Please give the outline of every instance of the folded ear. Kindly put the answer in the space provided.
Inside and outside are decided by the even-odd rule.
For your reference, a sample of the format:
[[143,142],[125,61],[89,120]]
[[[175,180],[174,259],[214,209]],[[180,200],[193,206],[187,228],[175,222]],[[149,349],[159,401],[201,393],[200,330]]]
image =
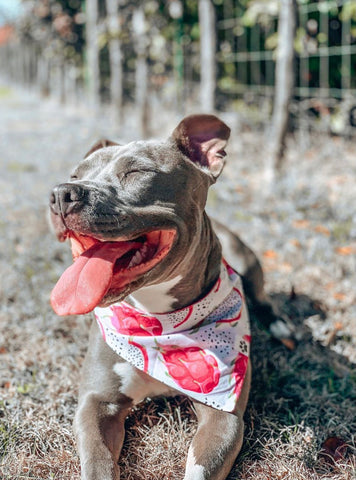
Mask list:
[[230,134],[230,129],[227,125],[214,115],[202,115],[192,115],[187,117],[182,120],[173,132],[172,137],[180,150],[196,164],[208,170],[214,181],[220,174],[224,166],[226,153],[224,149]]
[[85,154],[84,158],[86,158],[97,150],[110,146],[115,146],[120,145],[107,139],[101,139],[93,145],[89,151]]

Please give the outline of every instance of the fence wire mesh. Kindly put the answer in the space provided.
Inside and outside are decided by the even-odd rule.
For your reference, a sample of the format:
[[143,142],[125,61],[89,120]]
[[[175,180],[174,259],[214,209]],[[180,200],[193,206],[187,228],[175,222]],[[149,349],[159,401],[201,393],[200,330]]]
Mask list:
[[[305,115],[313,116],[319,120],[318,124],[334,131],[356,127],[356,4],[355,0],[323,1],[308,3],[304,0],[298,0],[297,5],[297,29],[295,43],[294,103],[291,110],[299,117]],[[240,99],[248,103],[269,103],[269,110],[274,93],[275,73],[275,56],[278,39],[278,1],[254,2],[251,7],[237,15],[239,2],[231,1],[224,3],[224,17],[217,23],[218,35],[222,39],[217,57],[219,68],[218,88],[221,94],[230,98],[238,107]]]

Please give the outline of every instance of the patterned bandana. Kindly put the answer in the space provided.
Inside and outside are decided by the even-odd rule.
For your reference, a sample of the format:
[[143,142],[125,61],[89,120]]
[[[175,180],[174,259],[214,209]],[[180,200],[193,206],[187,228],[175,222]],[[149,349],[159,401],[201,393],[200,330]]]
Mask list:
[[150,314],[134,307],[123,301],[105,308],[95,307],[95,315],[106,343],[120,356],[136,367],[158,380],[198,401],[220,410],[233,411],[240,394],[247,369],[250,341],[250,334],[248,314],[242,291],[241,279],[230,266],[223,262],[219,279],[209,293],[200,300],[189,306],[173,312],[160,314]]

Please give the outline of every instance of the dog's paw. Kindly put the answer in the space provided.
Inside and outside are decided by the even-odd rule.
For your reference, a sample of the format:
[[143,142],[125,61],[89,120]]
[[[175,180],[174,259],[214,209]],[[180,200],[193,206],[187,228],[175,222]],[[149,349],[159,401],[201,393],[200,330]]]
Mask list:
[[86,461],[82,463],[81,470],[81,480],[120,480],[120,474],[118,465],[114,462],[109,451],[105,449],[101,455],[96,454]]

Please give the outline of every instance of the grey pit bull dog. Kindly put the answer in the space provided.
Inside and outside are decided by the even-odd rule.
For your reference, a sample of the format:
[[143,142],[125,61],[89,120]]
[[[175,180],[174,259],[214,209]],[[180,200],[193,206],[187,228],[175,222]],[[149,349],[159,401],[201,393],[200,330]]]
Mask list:
[[251,301],[263,314],[265,323],[269,325],[277,318],[263,288],[263,274],[256,255],[223,225],[209,219],[204,211],[209,187],[215,182],[223,169],[230,129],[213,115],[194,115],[184,118],[167,141],[138,141],[122,146],[106,141],[95,145],[74,171],[69,182],[54,187],[50,202],[51,219],[59,241],[71,240],[74,263],[65,271],[52,292],[51,303],[59,315],[80,314],[95,311],[82,377],[75,427],[83,480],[117,480],[121,477],[117,464],[124,438],[124,421],[131,407],[149,396],[185,394],[192,399],[198,420],[198,428],[189,449],[184,480],[221,480],[226,478],[241,448],[244,428],[243,417],[249,395],[251,370],[248,354],[250,338],[243,288]]

